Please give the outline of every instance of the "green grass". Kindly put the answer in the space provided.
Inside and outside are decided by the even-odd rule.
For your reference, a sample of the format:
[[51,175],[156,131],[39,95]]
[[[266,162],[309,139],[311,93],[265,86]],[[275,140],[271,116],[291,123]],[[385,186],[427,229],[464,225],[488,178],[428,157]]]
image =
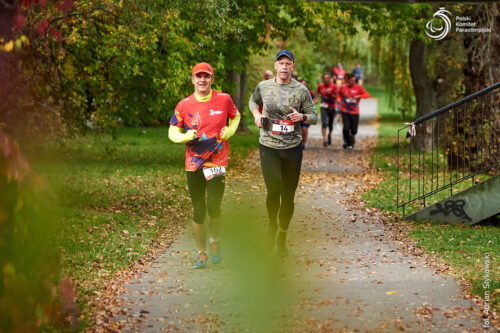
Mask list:
[[[70,276],[75,282],[78,291],[77,300],[83,308],[87,296],[102,287],[103,278],[112,276],[114,272],[125,268],[145,254],[149,246],[158,240],[169,226],[185,222],[191,213],[184,166],[184,144],[174,144],[168,138],[168,128],[120,128],[115,140],[101,134],[93,134],[44,143],[43,147],[31,148],[29,155],[32,168],[45,179],[49,189],[47,195],[54,203],[56,213],[53,222],[57,227],[56,240],[62,255],[61,268],[62,276]],[[230,139],[230,158],[228,172],[242,160],[250,151],[258,146],[258,137],[255,126],[249,135],[236,135]]]
[[[416,241],[417,246],[422,248],[427,252],[435,255],[451,266],[457,277],[466,279],[471,285],[473,292],[484,298],[484,290],[482,286],[484,279],[484,261],[485,253],[489,253],[491,257],[490,270],[490,293],[500,288],[500,267],[497,260],[500,253],[500,228],[492,222],[476,226],[468,226],[453,224],[442,224],[422,222],[411,222],[411,231],[409,235]],[[397,150],[397,130],[404,127],[404,122],[413,120],[412,117],[404,119],[389,107],[388,99],[384,97],[384,93],[379,87],[367,87],[371,94],[379,98],[379,108],[380,122],[378,142],[371,161],[373,166],[382,172],[385,180],[377,187],[365,193],[362,198],[367,201],[367,207],[375,207],[393,214],[398,214],[396,204],[396,180],[397,170],[396,166]],[[454,194],[471,186],[471,181],[466,181],[454,186]],[[431,202],[447,197],[451,193],[447,190],[429,198]],[[498,294],[491,302],[492,307],[500,309],[500,298]],[[401,155],[402,165],[408,164],[410,158],[406,155]],[[475,178],[478,180],[483,180],[489,177],[483,175]],[[408,185],[403,182],[403,186]]]

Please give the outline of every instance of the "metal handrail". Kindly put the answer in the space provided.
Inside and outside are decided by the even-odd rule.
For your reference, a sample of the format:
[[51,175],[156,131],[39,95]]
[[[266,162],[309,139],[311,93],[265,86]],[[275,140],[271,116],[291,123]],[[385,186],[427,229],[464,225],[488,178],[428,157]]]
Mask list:
[[[500,81],[493,85],[463,98],[457,101],[419,118],[413,123],[398,130],[397,173],[397,209],[402,208],[405,217],[407,207],[417,204],[425,207],[432,196],[449,188],[453,196],[453,186],[468,179],[472,179],[472,187],[475,183],[474,177],[481,174],[495,172],[500,164],[500,143],[497,124],[500,120]],[[401,143],[400,139],[402,131],[406,131],[406,138],[417,128],[418,136],[410,136],[409,152],[405,155],[400,154]],[[409,177],[400,179],[401,161],[402,156],[409,156],[408,170]],[[488,93],[492,94],[492,100],[482,96]]]
[[458,101],[452,103],[439,109],[428,114],[422,116],[418,118],[414,122],[415,126],[427,120],[435,117],[438,115],[450,110],[455,107],[465,103],[482,95],[496,89],[500,87],[500,82],[498,82],[490,86],[470,95],[463,98]]

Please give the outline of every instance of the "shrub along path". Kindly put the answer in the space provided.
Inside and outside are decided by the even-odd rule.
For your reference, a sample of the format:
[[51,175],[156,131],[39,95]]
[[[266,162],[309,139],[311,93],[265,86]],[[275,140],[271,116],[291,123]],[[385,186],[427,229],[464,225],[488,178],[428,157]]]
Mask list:
[[[421,251],[412,247],[397,225],[386,221],[386,217],[374,209],[366,209],[357,201],[362,191],[378,182],[377,174],[369,168],[368,162],[375,143],[373,123],[367,122],[360,127],[359,141],[353,153],[343,151],[338,129],[331,147],[323,148],[318,138],[319,126],[311,127],[311,140],[304,154],[303,171],[296,199],[296,208],[289,232],[289,257],[283,261],[277,258],[266,241],[265,191],[257,153],[251,154],[244,167],[229,170],[224,203],[224,221],[221,247],[224,256],[222,264],[210,265],[206,270],[194,270],[192,266],[196,253],[190,227],[185,229],[166,252],[161,255],[142,273],[121,286],[114,307],[98,311],[97,328],[108,328],[127,331],[238,332],[347,332],[436,331],[443,332],[482,331],[481,313],[455,280],[441,272],[445,267],[430,262]],[[376,115],[376,102],[365,104],[365,114]]]

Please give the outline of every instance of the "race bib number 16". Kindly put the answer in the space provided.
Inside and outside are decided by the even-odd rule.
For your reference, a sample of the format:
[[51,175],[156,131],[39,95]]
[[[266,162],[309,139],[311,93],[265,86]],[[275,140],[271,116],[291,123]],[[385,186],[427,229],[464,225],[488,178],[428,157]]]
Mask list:
[[290,134],[294,132],[294,124],[292,121],[288,120],[283,120],[275,119],[277,120],[272,120],[272,134],[279,135],[285,135]]
[[224,166],[214,166],[216,167],[204,168],[203,167],[203,172],[206,179],[208,181],[216,177],[221,176],[225,176],[226,174],[226,170]]

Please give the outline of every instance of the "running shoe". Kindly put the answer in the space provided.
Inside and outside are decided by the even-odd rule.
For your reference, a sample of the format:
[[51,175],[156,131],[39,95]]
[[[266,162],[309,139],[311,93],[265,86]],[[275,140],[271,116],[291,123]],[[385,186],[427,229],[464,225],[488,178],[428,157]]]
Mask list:
[[352,152],[353,150],[353,146],[347,146],[347,148],[348,152]]
[[325,147],[327,147],[327,143],[325,140],[323,143],[324,148]]
[[342,149],[347,149],[348,146],[346,142],[344,142],[342,147],[344,148]]
[[329,134],[327,144],[330,145],[332,144],[332,140],[330,135]]
[[219,247],[217,242],[211,242],[210,247],[211,251],[210,255],[210,259],[213,264],[218,264],[221,260],[221,255]]
[[195,269],[202,269],[206,267],[207,266],[208,256],[206,252],[199,252],[197,256],[197,258],[196,262],[194,266]]

